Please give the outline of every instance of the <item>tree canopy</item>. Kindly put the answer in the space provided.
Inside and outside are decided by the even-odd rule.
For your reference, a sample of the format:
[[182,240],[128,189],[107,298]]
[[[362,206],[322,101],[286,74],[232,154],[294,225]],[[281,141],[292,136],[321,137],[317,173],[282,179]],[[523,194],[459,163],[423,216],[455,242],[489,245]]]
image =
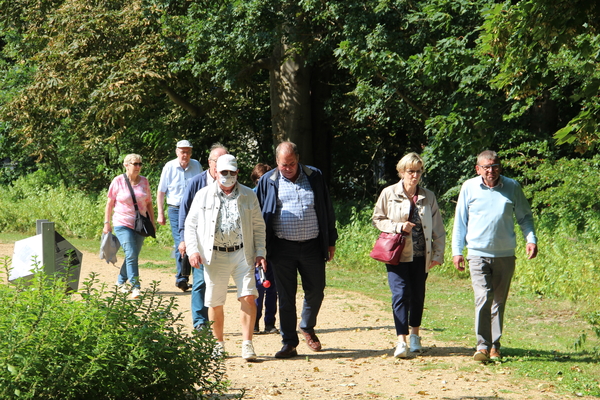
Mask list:
[[0,1],[2,46],[0,89],[1,136],[0,155],[21,161],[32,155],[42,168],[49,169],[67,185],[93,190],[105,187],[127,152],[141,153],[150,168],[144,171],[155,178],[163,163],[173,156],[174,142],[185,137],[195,143],[195,157],[203,157],[211,143],[220,141],[239,157],[244,169],[260,161],[273,163],[273,147],[279,140],[291,139],[300,145],[302,160],[324,170],[336,196],[347,198],[371,197],[396,177],[394,165],[408,150],[425,154],[427,165],[426,185],[449,198],[455,195],[461,181],[472,174],[474,157],[482,149],[510,150],[528,143],[547,142],[551,158],[573,157],[595,147],[598,109],[598,67],[597,6],[593,1],[576,1],[576,5],[532,0],[511,2],[452,0],[368,0],[361,2],[308,0],[300,2],[265,0],[128,0]]

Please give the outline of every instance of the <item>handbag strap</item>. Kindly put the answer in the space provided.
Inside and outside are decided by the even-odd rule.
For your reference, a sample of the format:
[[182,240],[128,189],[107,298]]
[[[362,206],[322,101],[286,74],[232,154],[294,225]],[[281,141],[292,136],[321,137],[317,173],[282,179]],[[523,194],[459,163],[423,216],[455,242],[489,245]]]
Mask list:
[[136,212],[139,211],[138,205],[137,204],[136,197],[134,193],[134,191],[127,175],[124,173],[123,175],[126,182],[130,191],[133,201],[135,210]]

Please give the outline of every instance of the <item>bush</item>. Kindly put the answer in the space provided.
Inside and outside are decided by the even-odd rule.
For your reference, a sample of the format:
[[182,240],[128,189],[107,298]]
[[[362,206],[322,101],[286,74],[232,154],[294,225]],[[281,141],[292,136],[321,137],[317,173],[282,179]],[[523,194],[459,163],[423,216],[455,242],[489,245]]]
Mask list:
[[45,275],[38,267],[29,285],[24,282],[0,285],[0,398],[7,399],[206,399],[225,392],[227,385],[223,380],[224,372],[223,360],[211,358],[214,341],[210,333],[188,335],[183,332],[175,299],[158,296],[156,281],[138,300],[128,300],[126,295],[113,290],[108,291],[106,285],[96,288],[98,282],[94,274],[83,283],[83,289],[76,293],[66,294],[66,282],[62,277]]

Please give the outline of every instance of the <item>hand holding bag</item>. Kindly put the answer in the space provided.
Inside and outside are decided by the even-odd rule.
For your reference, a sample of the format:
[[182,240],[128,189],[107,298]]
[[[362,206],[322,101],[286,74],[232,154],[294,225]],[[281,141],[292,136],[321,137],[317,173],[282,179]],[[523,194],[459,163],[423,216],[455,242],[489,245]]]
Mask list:
[[[393,265],[398,265],[400,261],[401,255],[405,246],[406,240],[405,236],[409,234],[405,232],[397,233],[391,233],[381,232],[370,254],[370,257],[378,261]],[[417,189],[410,206],[409,217],[408,219],[410,220],[418,198],[418,187]]]
[[148,216],[148,212],[145,217],[140,213],[134,192],[130,182],[126,174],[123,175],[128,186],[132,197],[136,213],[136,217],[134,225],[134,231],[142,236],[148,237],[149,236],[155,238],[155,228],[151,220]]
[[189,257],[188,257],[187,253],[185,253],[182,258],[182,262],[181,275],[184,276],[190,276],[191,274],[191,265],[189,261]]

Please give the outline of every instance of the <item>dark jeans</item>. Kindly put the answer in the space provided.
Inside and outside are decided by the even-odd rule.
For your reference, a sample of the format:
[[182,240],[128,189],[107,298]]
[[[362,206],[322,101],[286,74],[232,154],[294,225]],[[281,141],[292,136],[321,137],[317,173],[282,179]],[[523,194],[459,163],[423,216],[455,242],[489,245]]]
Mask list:
[[172,235],[174,242],[174,254],[176,261],[177,272],[176,277],[176,285],[181,281],[188,282],[189,277],[181,275],[182,265],[182,256],[179,251],[178,247],[181,241],[179,233],[179,207],[168,206],[168,213],[171,229]]
[[266,279],[270,281],[271,285],[269,288],[264,288],[260,283],[258,273],[256,273],[256,285],[259,295],[256,300],[257,311],[256,322],[257,327],[262,316],[263,304],[264,302],[264,320],[265,326],[270,325],[274,326],[276,321],[277,301],[277,288],[272,263],[268,262],[267,266],[267,270],[265,274]]
[[282,339],[282,343],[297,346],[299,342],[297,331],[297,324],[296,297],[298,281],[297,276],[300,274],[304,296],[303,308],[301,314],[300,328],[309,330],[314,328],[324,296],[325,282],[325,262],[317,239],[304,242],[294,242],[275,238],[268,253],[273,266],[279,299],[279,316]]
[[409,327],[420,327],[423,313],[426,287],[426,282],[428,275],[425,271],[425,257],[415,257],[412,262],[401,263],[398,265],[392,265],[386,264],[388,275],[388,281],[392,295],[392,306],[396,331],[396,335],[408,335],[409,331]]

